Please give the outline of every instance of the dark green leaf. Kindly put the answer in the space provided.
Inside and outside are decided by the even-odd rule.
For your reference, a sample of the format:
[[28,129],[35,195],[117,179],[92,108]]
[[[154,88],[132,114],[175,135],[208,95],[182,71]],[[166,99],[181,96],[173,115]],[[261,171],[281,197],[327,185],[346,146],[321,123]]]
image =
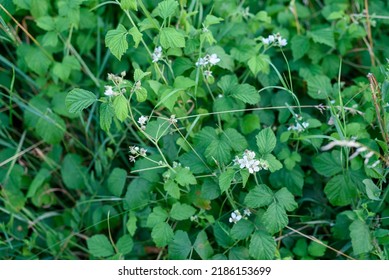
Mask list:
[[172,229],[169,224],[168,224],[164,222],[157,224],[152,230],[151,235],[153,240],[157,247],[163,247],[167,245],[173,240],[174,234],[173,230]]
[[172,241],[169,245],[168,250],[169,255],[169,259],[176,260],[185,260],[188,256],[192,248],[192,245],[187,233],[181,230],[177,230]]
[[270,260],[274,259],[276,251],[276,243],[273,237],[267,233],[263,231],[256,231],[252,236],[249,246],[249,253],[252,258],[258,260]]
[[252,189],[249,192],[246,196],[244,202],[247,207],[252,208],[257,208],[266,206],[273,202],[274,198],[273,191],[272,193],[271,189],[264,184],[260,184],[259,186],[256,186]]
[[102,234],[97,234],[88,239],[87,242],[88,249],[91,254],[96,257],[106,257],[110,256],[114,254],[114,251],[112,245],[106,236]]

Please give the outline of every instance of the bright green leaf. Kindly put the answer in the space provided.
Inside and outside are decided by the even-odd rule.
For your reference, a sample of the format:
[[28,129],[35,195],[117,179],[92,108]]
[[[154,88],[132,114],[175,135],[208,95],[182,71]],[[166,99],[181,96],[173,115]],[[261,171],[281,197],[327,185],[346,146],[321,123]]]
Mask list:
[[129,110],[128,106],[128,102],[125,96],[123,95],[118,95],[120,96],[116,96],[113,102],[113,106],[115,114],[118,119],[123,122],[128,116]]
[[236,240],[243,240],[249,237],[254,230],[254,228],[255,228],[253,223],[245,219],[242,219],[235,224],[233,226],[230,233],[232,238]]
[[225,172],[221,173],[221,174],[219,178],[219,184],[221,192],[222,193],[226,191],[230,188],[232,180],[233,180],[235,172],[232,168],[228,168]]
[[112,194],[118,197],[122,195],[126,180],[127,173],[124,169],[118,168],[114,168],[111,173],[109,177],[107,182],[108,188]]
[[262,218],[262,221],[269,233],[272,234],[276,233],[283,229],[288,223],[288,217],[284,208],[282,205],[276,202],[273,202],[268,208],[264,214]]
[[330,179],[326,185],[324,191],[329,200],[332,205],[337,206],[344,206],[352,203],[356,199],[357,195],[357,187],[351,180],[349,174],[343,175],[338,175]]
[[102,234],[98,234],[91,237],[87,240],[87,243],[88,249],[91,254],[92,255],[96,257],[108,257],[114,254],[114,251],[112,246],[110,242],[106,236]]
[[177,203],[173,204],[170,214],[170,216],[174,219],[179,221],[188,219],[195,214],[196,210],[195,208],[187,204],[182,204],[179,202],[175,202]]
[[271,153],[274,149],[276,145],[276,138],[273,131],[269,128],[265,128],[258,133],[256,137],[256,141],[258,148],[259,152],[263,155]]
[[244,102],[253,105],[257,104],[260,100],[260,96],[257,90],[252,86],[248,84],[238,84],[240,85],[235,85],[231,90],[231,96]]
[[123,235],[118,241],[116,245],[117,248],[119,252],[120,253],[124,255],[129,253],[132,251],[134,244],[134,243],[131,236],[126,234],[127,235]]
[[257,208],[266,206],[273,202],[274,196],[272,191],[269,187],[264,184],[260,184],[259,186],[256,186],[252,189],[249,192],[246,196],[244,202],[247,207],[252,208]]
[[352,243],[353,250],[355,255],[357,255],[370,252],[373,248],[369,226],[364,222],[360,220],[356,220],[351,223],[351,224],[349,228],[350,230],[350,235]]
[[96,101],[97,99],[94,93],[91,92],[83,89],[77,88],[72,89],[67,95],[65,100],[66,106],[68,109],[70,113],[78,113],[82,111],[84,109],[88,107]]
[[209,259],[213,254],[213,249],[209,242],[207,235],[206,235],[205,231],[200,231],[199,234],[198,234],[194,244],[194,248],[195,250],[201,258],[203,260]]
[[185,39],[184,35],[175,29],[170,27],[165,27],[167,28],[162,28],[160,34],[160,42],[163,49],[172,48],[184,48],[185,46]]
[[174,234],[173,230],[170,225],[164,222],[157,224],[152,230],[151,235],[153,240],[157,247],[163,247],[167,245],[173,240]]
[[278,203],[288,211],[292,211],[296,209],[298,206],[295,200],[294,201],[294,196],[291,194],[287,188],[283,188],[278,191],[274,195]]
[[119,60],[121,60],[122,55],[127,51],[128,47],[127,36],[128,32],[126,28],[121,24],[119,24],[117,28],[118,29],[108,31],[105,38],[105,43],[106,45],[114,56]]

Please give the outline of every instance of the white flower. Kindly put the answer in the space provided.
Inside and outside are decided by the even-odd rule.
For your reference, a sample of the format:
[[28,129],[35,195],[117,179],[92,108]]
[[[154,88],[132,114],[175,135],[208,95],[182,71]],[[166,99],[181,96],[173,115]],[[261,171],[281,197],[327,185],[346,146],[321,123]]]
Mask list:
[[163,47],[159,46],[155,48],[153,53],[152,56],[152,62],[157,62],[161,59],[162,55],[162,48]]
[[278,40],[278,42],[279,46],[283,47],[287,45],[287,40],[283,38],[280,37]]
[[136,158],[133,156],[129,156],[129,161],[131,162],[135,162]]
[[216,65],[219,61],[220,63],[220,58],[217,57],[217,54],[212,54],[208,56],[208,60],[211,65]]
[[193,221],[198,221],[198,216],[196,215],[194,215],[190,217],[190,219],[193,223]]
[[235,211],[231,213],[231,217],[229,218],[229,222],[232,223],[237,223],[240,219],[241,221],[242,217],[239,211],[240,210],[235,210]]
[[205,56],[204,58],[199,58],[195,65],[197,66],[195,67],[204,66],[208,64],[208,58],[207,60]]
[[204,76],[207,78],[212,76],[212,71],[208,70],[205,70],[204,72]]
[[251,215],[251,211],[247,208],[245,209],[244,210],[244,216],[250,216]]
[[142,116],[138,119],[138,123],[142,126],[144,126],[148,120],[148,117],[146,116]]
[[172,124],[172,125],[177,123],[177,120],[175,115],[171,115],[171,117],[169,119],[169,123]]
[[307,128],[309,127],[309,123],[305,122],[302,122],[301,124],[298,122],[296,122],[296,125],[293,125],[288,128],[288,130],[293,130],[298,132],[302,132],[303,131]]
[[134,155],[138,153],[139,151],[139,147],[135,146],[130,146],[129,149],[131,154]]
[[263,169],[268,171],[269,166],[268,162],[266,160],[262,159],[259,160],[255,159],[256,155],[254,151],[249,150],[245,150],[242,158],[240,158],[236,156],[234,160],[233,161],[234,165],[238,165],[242,169],[246,169],[252,174],[257,172]]
[[113,91],[113,87],[111,86],[105,86],[105,90],[104,94],[107,96],[113,96],[117,94]]
[[272,43],[275,41],[275,36],[273,35],[269,35],[268,38],[269,42]]
[[141,148],[139,154],[144,157],[146,156],[147,150],[148,149]]
[[265,45],[269,45],[270,43],[269,38],[262,38],[262,43]]

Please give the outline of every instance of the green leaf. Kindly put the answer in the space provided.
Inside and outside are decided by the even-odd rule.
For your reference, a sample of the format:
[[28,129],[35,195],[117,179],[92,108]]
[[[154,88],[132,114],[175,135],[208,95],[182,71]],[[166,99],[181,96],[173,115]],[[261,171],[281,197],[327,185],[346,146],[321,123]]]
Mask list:
[[159,206],[158,206],[154,208],[152,213],[150,214],[149,215],[147,219],[147,227],[153,228],[154,227],[158,224],[162,222],[165,222],[168,217],[168,214],[166,210]]
[[245,219],[242,219],[235,224],[233,226],[230,233],[231,237],[236,240],[243,240],[249,237],[254,230],[254,224],[251,222]]
[[122,195],[126,180],[127,173],[124,169],[118,168],[114,168],[111,173],[108,179],[107,183],[109,191],[114,195],[118,197]]
[[20,59],[23,60],[28,67],[30,69],[34,72],[41,76],[46,75],[50,66],[52,62],[50,57],[40,49],[36,47],[24,44],[22,44],[18,47],[17,52],[17,54]]
[[327,99],[332,93],[332,88],[331,81],[327,76],[321,75],[317,75],[315,76],[310,77],[307,79],[308,87],[308,95],[312,97],[314,99]]
[[249,253],[252,258],[258,260],[270,260],[274,259],[276,251],[276,243],[273,237],[267,233],[266,232],[257,230],[252,236],[250,241],[249,248]]
[[221,173],[221,174],[219,177],[219,184],[221,192],[222,193],[226,191],[230,188],[232,180],[234,179],[235,172],[234,169],[230,168],[227,168],[225,172]]
[[104,131],[108,132],[110,129],[113,117],[114,117],[115,111],[114,113],[114,109],[111,104],[112,103],[102,103],[100,106],[100,119],[99,117],[100,122],[100,126]]
[[223,21],[224,19],[219,17],[213,16],[215,15],[208,14],[205,19],[203,23],[206,27],[217,24]]
[[177,199],[181,198],[180,197],[180,189],[179,187],[173,180],[169,179],[164,184],[164,189],[167,193],[168,194],[174,198]]
[[128,220],[126,224],[126,227],[131,236],[134,236],[135,233],[137,228],[137,217],[135,212],[133,211],[129,211],[129,215]]
[[351,223],[351,224],[349,228],[350,230],[350,235],[352,243],[353,250],[355,255],[357,255],[370,252],[373,248],[369,226],[364,222],[360,220],[356,220]]
[[[311,241],[308,247],[308,252],[311,256],[316,257],[320,257],[324,256],[325,252],[327,248],[323,245],[317,242]],[[322,242],[325,244],[326,244],[326,242]]]
[[330,153],[323,153],[313,158],[312,162],[315,169],[318,173],[324,176],[328,177],[332,177],[337,174],[341,172],[342,172],[343,168],[341,158],[341,153],[338,151],[333,151]]
[[195,86],[196,84],[197,83],[193,80],[189,78],[182,76],[178,76],[174,81],[174,88],[179,89],[187,89]]
[[224,248],[230,248],[234,244],[234,240],[230,237],[230,231],[229,227],[225,224],[220,222],[216,222],[213,226],[213,232],[216,243],[220,246]]
[[362,181],[365,186],[366,193],[369,199],[374,200],[375,200],[379,201],[380,199],[381,191],[374,183],[371,179],[366,179]]
[[136,89],[135,91],[137,100],[138,102],[142,102],[146,101],[148,96],[147,94],[147,90],[145,88],[141,87],[140,89]]
[[237,152],[241,152],[245,150],[248,146],[248,144],[245,138],[235,129],[231,128],[227,128],[226,130],[222,132],[221,139],[223,141],[229,144],[232,149]]
[[195,214],[196,210],[196,209],[191,206],[187,204],[182,204],[179,202],[175,202],[177,203],[173,204],[170,214],[170,216],[174,219],[179,221],[188,219]]
[[326,185],[324,191],[328,198],[331,204],[335,206],[343,206],[351,204],[356,198],[358,194],[356,185],[352,182],[349,175],[345,174],[346,175],[338,175],[330,179]]
[[93,236],[87,240],[87,244],[90,254],[96,257],[108,257],[114,254],[114,250],[110,242],[106,236],[102,234],[98,234]]
[[160,42],[163,49],[172,48],[184,48],[185,46],[185,39],[184,35],[175,29],[170,27],[165,27],[167,28],[162,28],[160,34]]
[[258,129],[260,129],[260,120],[257,114],[248,114],[243,117],[241,124],[241,129],[242,133],[246,135],[251,133]]
[[271,182],[271,185],[278,189],[284,187],[286,187],[293,195],[298,196],[302,196],[302,191],[304,183],[304,174],[300,167],[295,166],[295,168],[291,170],[289,170],[285,168],[283,168],[271,174],[270,175],[269,181]]
[[139,32],[138,28],[134,27],[132,27],[128,32],[132,37],[135,43],[134,47],[137,48],[138,48],[140,42],[141,42],[143,35],[141,32]]
[[58,44],[58,36],[57,32],[51,31],[49,32],[48,32],[43,36],[42,41],[43,46],[54,47]]
[[253,105],[257,104],[260,100],[260,96],[256,88],[248,84],[238,84],[240,85],[235,85],[231,91],[231,96],[244,102]]
[[118,241],[116,245],[117,248],[119,252],[120,253],[124,255],[125,255],[131,252],[133,248],[134,244],[134,243],[131,236],[126,234],[127,235],[123,235]]
[[196,178],[194,176],[191,171],[187,168],[181,167],[179,167],[175,170],[177,171],[175,179],[178,184],[182,186],[187,186],[197,184]]
[[264,214],[262,218],[262,221],[269,233],[272,234],[276,233],[283,229],[288,223],[288,217],[284,208],[282,205],[276,202],[273,202],[268,208]]
[[199,234],[198,234],[194,244],[194,248],[195,250],[201,258],[203,260],[209,259],[213,254],[214,253],[213,249],[208,240],[208,238],[205,232],[206,231],[200,231]]
[[36,124],[36,131],[39,136],[46,142],[50,144],[57,144],[61,142],[64,137],[66,128],[66,125],[62,118],[61,118],[56,114],[50,111],[44,116],[42,116]]
[[261,55],[254,56],[250,59],[247,61],[249,68],[254,75],[255,76],[260,72],[265,73],[263,74],[268,74],[270,70],[269,63],[270,59],[268,55],[263,54],[259,54]]
[[133,180],[132,180],[127,189],[127,191],[125,197],[126,207],[130,210],[141,209],[149,205],[150,196],[150,192],[152,188],[152,185],[146,180],[142,178],[138,178]]
[[152,230],[151,235],[153,240],[157,247],[163,247],[167,245],[173,240],[174,234],[173,230],[170,225],[164,222],[157,224]]
[[83,159],[79,155],[68,153],[65,157],[62,164],[61,171],[62,179],[67,188],[72,189],[81,189],[85,187],[85,183],[87,174],[87,168],[81,165]]
[[307,250],[308,246],[306,239],[298,239],[293,248],[293,253],[298,256],[303,258],[307,256],[308,254]]
[[136,11],[138,10],[137,7],[137,1],[135,0],[122,0],[119,2],[121,2],[120,4],[122,9],[125,10],[132,10]]
[[151,72],[143,72],[141,69],[137,68],[139,69],[135,69],[133,77],[134,77],[134,81],[141,81],[143,78],[148,76],[151,75]]
[[73,56],[67,56],[63,59],[63,63],[55,63],[53,69],[53,74],[55,75],[63,81],[67,81],[69,77],[72,70],[78,70],[80,69],[80,65],[76,58]]
[[252,189],[249,192],[246,196],[244,202],[245,205],[250,208],[257,208],[266,206],[273,202],[274,196],[272,191],[269,187],[264,184],[260,184],[259,186],[256,186]]
[[301,35],[297,35],[293,37],[291,41],[291,47],[294,61],[295,61],[303,57],[308,51],[310,47],[310,42],[308,37]]
[[258,148],[259,152],[263,155],[271,153],[274,149],[276,145],[276,138],[273,131],[269,128],[265,128],[258,133],[256,137],[256,141]]
[[178,2],[173,0],[165,0],[161,2],[160,2],[157,7],[156,12],[161,18],[165,20],[166,19],[171,16],[175,13],[178,7]]
[[78,113],[88,107],[96,101],[97,101],[95,94],[89,91],[78,88],[73,88],[67,95],[65,101],[66,106],[68,109],[70,113]]
[[187,233],[181,230],[177,230],[172,241],[169,245],[168,250],[169,255],[169,259],[174,260],[185,260],[188,256],[191,251],[192,245]]
[[278,191],[274,195],[278,203],[288,211],[292,211],[296,209],[298,206],[298,205],[294,199],[294,196],[289,192],[287,188],[283,188]]
[[36,20],[37,26],[46,31],[51,31],[55,30],[55,22],[53,17],[47,16],[43,16],[37,19]]
[[223,141],[220,139],[214,139],[206,149],[204,154],[209,162],[214,162],[215,159],[219,164],[226,164],[231,161],[231,157],[230,154],[231,148],[228,144],[227,142]]
[[28,190],[27,197],[30,198],[34,196],[37,191],[43,184],[43,183],[51,178],[51,174],[50,171],[45,168],[41,168],[37,174],[32,181]]
[[122,55],[127,51],[128,47],[127,36],[128,32],[126,28],[121,24],[119,24],[117,28],[118,29],[108,31],[105,38],[105,43],[106,45],[114,56],[119,60],[121,60]]
[[120,96],[116,96],[113,102],[113,106],[115,114],[118,119],[123,122],[128,116],[129,113],[128,102],[125,96],[123,95],[118,95]]
[[278,160],[277,160],[275,156],[271,154],[265,154],[262,158],[267,161],[267,162],[269,165],[269,170],[270,172],[274,172],[281,169],[282,167],[282,163]]
[[332,29],[330,28],[324,28],[322,29],[317,30],[313,31],[308,31],[307,35],[311,38],[312,38],[314,42],[324,44],[333,48],[335,48],[335,44],[334,33]]

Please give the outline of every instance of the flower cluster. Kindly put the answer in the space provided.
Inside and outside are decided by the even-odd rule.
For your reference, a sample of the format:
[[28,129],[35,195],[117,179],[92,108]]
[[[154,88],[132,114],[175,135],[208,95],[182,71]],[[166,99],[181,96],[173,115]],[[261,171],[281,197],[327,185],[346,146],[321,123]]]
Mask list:
[[147,149],[141,148],[140,148],[137,146],[129,146],[129,152],[131,155],[129,157],[129,161],[131,162],[135,162],[137,157],[142,156],[140,157],[145,157],[147,153]]
[[139,117],[139,118],[137,122],[140,124],[142,130],[145,130],[146,128],[146,124],[148,120],[148,117],[146,116],[143,116]]
[[309,123],[305,122],[300,123],[298,122],[297,121],[295,125],[290,125],[292,126],[288,127],[288,130],[292,130],[294,131],[301,132],[305,130],[305,129],[309,127]]
[[199,58],[196,64],[197,67],[201,66],[212,65],[210,66],[216,65],[219,61],[220,63],[220,58],[217,57],[217,54],[212,54],[210,55],[208,54],[202,58]]
[[261,170],[268,170],[269,166],[268,162],[266,160],[262,159],[259,160],[255,159],[255,152],[249,150],[245,150],[242,158],[240,158],[236,156],[234,162],[235,165],[239,165],[241,169],[248,169],[249,173],[253,174]]
[[248,208],[244,209],[243,216],[241,214],[239,210],[236,210],[231,213],[231,217],[229,218],[229,222],[231,223],[235,223],[235,224],[243,218],[247,219],[247,217],[251,215],[251,212]]
[[153,53],[152,56],[152,62],[154,62],[154,63],[159,61],[162,57],[162,48],[163,47],[159,46],[155,48]]
[[121,72],[120,76],[110,73],[108,75],[108,80],[113,82],[114,86],[107,85],[105,88],[104,95],[108,96],[109,97],[116,96],[120,94],[125,92],[125,90],[124,88],[120,90],[120,84],[123,83],[126,72],[124,71],[122,72]]
[[287,45],[287,40],[284,38],[278,33],[276,34],[270,35],[266,38],[262,38],[262,42],[264,45],[268,45],[275,44],[273,45],[278,46],[283,47]]

